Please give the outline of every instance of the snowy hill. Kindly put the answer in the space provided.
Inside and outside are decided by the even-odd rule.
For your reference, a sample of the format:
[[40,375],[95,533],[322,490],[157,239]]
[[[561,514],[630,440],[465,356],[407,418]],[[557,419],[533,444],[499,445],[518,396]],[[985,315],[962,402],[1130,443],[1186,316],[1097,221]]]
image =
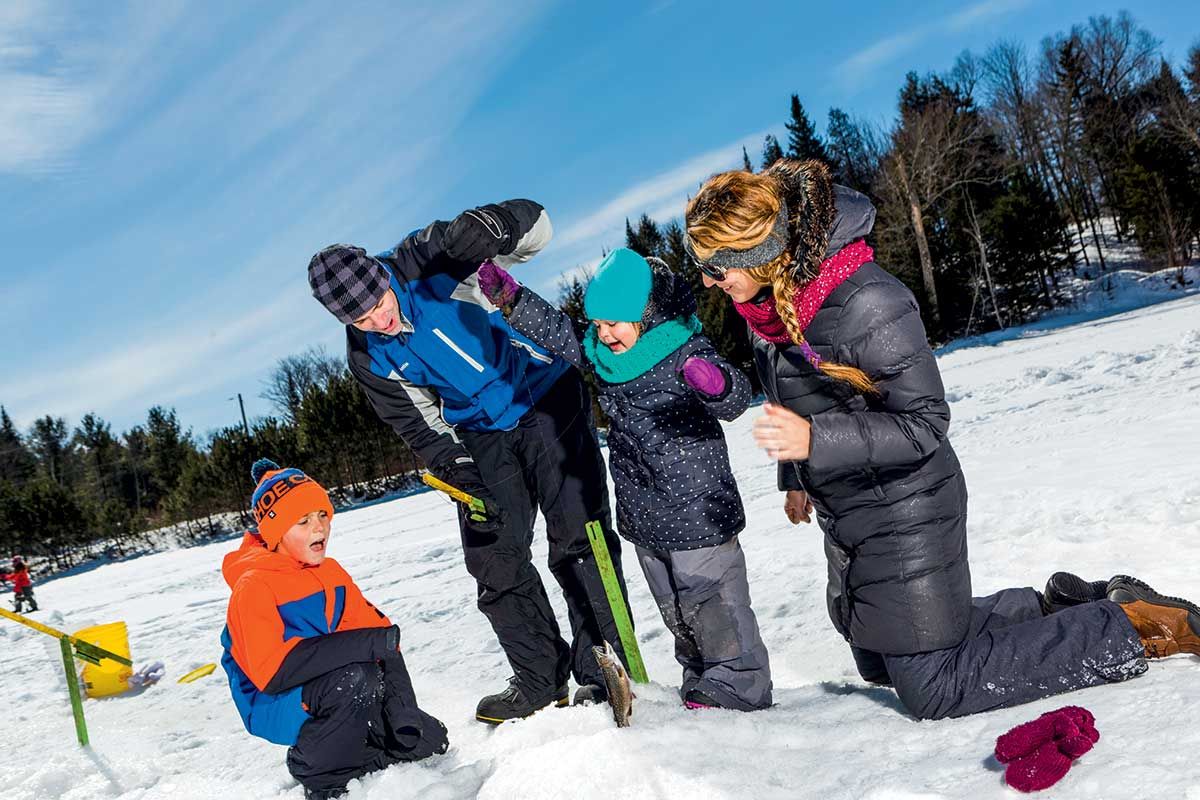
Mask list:
[[[995,737],[1013,725],[1070,702],[1093,710],[1102,739],[1045,798],[1126,798],[1147,795],[1200,800],[1195,754],[1200,751],[1200,659],[1182,655],[1156,664],[1140,679],[962,720],[919,723],[904,715],[890,690],[865,687],[826,616],[821,538],[815,525],[793,527],[784,521],[773,466],[750,442],[754,409],[726,429],[748,514],[744,545],[756,611],[772,658],[777,706],[759,714],[685,711],[678,703],[671,644],[628,549],[625,562],[642,649],[653,684],[639,689],[632,728],[616,730],[606,708],[554,710],[494,730],[472,721],[477,697],[502,687],[510,672],[484,618],[474,607],[474,590],[461,561],[452,509],[439,495],[422,494],[338,515],[330,550],[402,629],[405,652],[422,705],[449,724],[450,753],[425,764],[395,767],[352,784],[350,798],[857,798],[1012,797],[990,756]],[[969,531],[975,589],[978,595],[1010,585],[1042,585],[1049,573],[1066,567],[1093,579],[1127,571],[1170,593],[1200,600],[1200,418],[1200,294],[1147,308],[1000,342],[959,348],[939,358],[954,412],[951,435],[965,468],[971,496]],[[0,693],[7,707],[0,745],[8,798],[300,798],[303,794],[284,768],[283,749],[245,735],[221,672],[180,686],[174,679],[196,665],[217,660],[228,591],[218,570],[230,542],[152,555],[55,580],[38,587],[39,618],[68,629],[121,619],[128,623],[136,661],[166,660],[168,678],[140,695],[86,703],[93,751],[81,751],[74,740],[62,679],[47,638],[0,619]],[[533,551],[544,562],[546,546],[540,537]]]

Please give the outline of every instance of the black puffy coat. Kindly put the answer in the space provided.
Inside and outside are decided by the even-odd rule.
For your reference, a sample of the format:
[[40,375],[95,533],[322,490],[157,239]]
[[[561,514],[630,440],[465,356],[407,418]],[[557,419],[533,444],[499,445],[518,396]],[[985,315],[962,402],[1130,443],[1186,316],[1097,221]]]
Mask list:
[[[723,544],[745,527],[744,508],[731,469],[724,436],[718,419],[733,420],[746,410],[752,395],[748,377],[720,357],[705,336],[696,334],[645,373],[624,383],[609,383],[595,374],[600,393],[599,402],[609,419],[609,464],[616,495],[618,533],[638,546],[659,551],[691,550]],[[591,369],[569,318],[528,288],[523,288],[508,318],[512,327],[581,369]],[[647,330],[665,320],[691,316],[696,308],[689,287],[652,258],[655,275],[645,323]],[[727,377],[725,394],[710,398],[691,389],[679,374],[685,360],[697,356],[718,365]]]
[[[821,359],[860,368],[874,381],[878,395],[865,395],[815,369],[795,346],[776,346],[751,334],[758,372],[769,398],[811,420],[811,455],[807,461],[780,464],[780,489],[806,489],[813,503],[824,535],[829,568],[828,608],[836,628],[855,646],[880,653],[907,654],[955,646],[965,637],[972,600],[966,537],[967,492],[961,467],[947,437],[950,416],[941,378],[912,293],[897,279],[873,263],[865,264],[830,294],[803,333]],[[835,213],[825,257],[871,232],[875,211],[863,194],[834,186]],[[784,188],[800,192],[798,184],[812,177],[782,161]]]

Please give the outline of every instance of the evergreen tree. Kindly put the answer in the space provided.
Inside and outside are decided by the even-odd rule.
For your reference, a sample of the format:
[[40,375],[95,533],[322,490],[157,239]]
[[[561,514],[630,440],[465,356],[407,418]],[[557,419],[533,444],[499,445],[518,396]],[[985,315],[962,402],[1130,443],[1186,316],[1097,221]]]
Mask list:
[[1007,324],[1019,324],[1028,320],[1038,312],[1052,307],[1056,300],[1051,276],[1071,266],[1073,258],[1068,220],[1043,185],[1024,167],[1015,167],[1009,172],[1001,192],[983,215],[982,228],[987,244],[987,256],[992,278],[998,287],[999,305]]
[[783,157],[784,153],[776,137],[769,133],[765,138],[762,154],[761,169],[767,168]]
[[644,257],[660,257],[664,244],[663,236],[656,223],[647,215],[643,214],[639,219],[636,230],[626,220],[626,241],[625,246]]
[[855,122],[841,109],[830,108],[827,133],[828,144],[826,148],[829,163],[835,182],[869,194],[879,165],[869,146],[867,135],[863,125]]
[[754,171],[751,161],[750,161],[746,147],[743,145],[742,151],[743,157],[743,170],[747,172],[753,173]]
[[166,409],[160,406],[150,408],[147,416],[146,431],[148,449],[150,482],[154,490],[154,505],[167,496],[175,487],[188,458],[194,451],[190,431],[184,432],[174,409]]
[[797,94],[791,94],[791,103],[790,118],[786,125],[789,134],[787,157],[798,159],[817,159],[828,162],[829,156],[825,147],[805,111]]
[[59,486],[67,486],[71,478],[70,471],[72,454],[65,419],[47,415],[34,421],[28,437],[31,449],[36,456],[43,475]]
[[122,496],[127,506],[131,508],[135,516],[140,517],[143,511],[152,508],[152,490],[150,485],[149,442],[144,427],[135,426],[123,434],[124,446],[124,461],[121,476],[121,486]]
[[102,503],[114,498],[119,494],[116,482],[120,447],[119,443],[112,434],[110,425],[93,413],[88,412],[81,420],[73,435],[73,443],[80,448],[88,486],[92,493]]
[[20,484],[32,478],[36,471],[37,463],[35,458],[26,446],[5,408],[0,405],[0,481],[9,481]]

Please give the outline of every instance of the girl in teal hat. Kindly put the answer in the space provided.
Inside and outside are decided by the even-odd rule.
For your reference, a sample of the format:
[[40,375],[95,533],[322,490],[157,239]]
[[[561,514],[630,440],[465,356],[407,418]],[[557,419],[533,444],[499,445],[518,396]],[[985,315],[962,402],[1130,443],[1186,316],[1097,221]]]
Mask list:
[[720,707],[748,711],[771,705],[771,683],[768,658],[751,606],[744,555],[737,539],[746,522],[719,420],[735,420],[746,408],[752,395],[747,377],[720,357],[701,331],[694,298],[687,284],[658,259],[647,259],[628,249],[616,249],[603,260],[585,292],[584,309],[593,322],[580,337],[568,316],[489,261],[478,270],[479,290],[504,313],[513,328],[581,369],[593,371],[599,391],[599,404],[609,419],[609,466],[616,490],[618,532],[635,545],[640,564],[666,624],[675,636],[676,656],[684,671],[680,695],[689,708]]

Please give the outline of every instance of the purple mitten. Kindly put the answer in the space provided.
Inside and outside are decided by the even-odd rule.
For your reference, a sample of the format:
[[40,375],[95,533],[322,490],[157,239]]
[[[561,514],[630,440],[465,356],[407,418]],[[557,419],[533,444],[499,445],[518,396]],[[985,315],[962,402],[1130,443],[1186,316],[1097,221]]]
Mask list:
[[1035,720],[1019,725],[998,738],[995,747],[995,757],[1003,765],[1020,758],[1034,754],[1041,746],[1054,738],[1054,720],[1052,716],[1055,712],[1048,712]]
[[490,261],[485,261],[480,266],[477,273],[478,284],[483,295],[491,302],[502,309],[510,306],[514,302],[521,285],[505,270]]
[[719,396],[725,392],[727,385],[727,377],[720,367],[699,357],[690,357],[684,363],[681,371],[684,381],[693,389],[703,394],[713,397]]
[[1017,727],[997,739],[995,753],[997,760],[1008,765],[1005,776],[1007,784],[1023,792],[1039,791],[1049,787],[1064,777],[1074,760],[1089,751],[1099,738],[1092,713],[1080,707],[1068,706],[1045,714],[1033,721]]
[[1054,742],[1047,742],[1032,754],[1018,758],[1007,765],[1005,776],[1006,783],[1011,787],[1025,793],[1041,791],[1055,784],[1065,776],[1071,767],[1072,759],[1060,751]]

